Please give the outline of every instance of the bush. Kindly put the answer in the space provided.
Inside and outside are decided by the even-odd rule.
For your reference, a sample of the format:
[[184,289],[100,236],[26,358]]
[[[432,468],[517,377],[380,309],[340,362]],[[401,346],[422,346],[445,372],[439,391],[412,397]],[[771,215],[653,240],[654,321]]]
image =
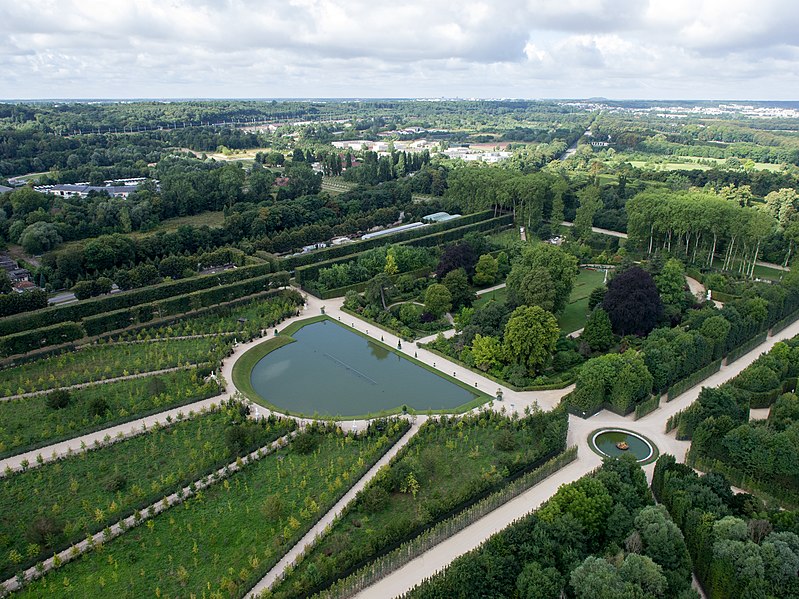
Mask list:
[[71,396],[68,390],[62,389],[58,389],[46,395],[46,404],[48,408],[56,410],[65,408],[70,402]]
[[319,435],[309,432],[304,432],[296,436],[292,444],[293,449],[300,454],[305,455],[313,453],[319,445],[320,441]]
[[385,508],[389,498],[389,494],[383,487],[378,484],[376,484],[362,491],[360,498],[360,503],[363,510],[370,515],[378,512]]
[[108,405],[105,399],[101,397],[94,397],[90,402],[88,406],[88,412],[91,417],[100,416],[104,415],[108,410]]
[[51,548],[57,546],[60,542],[64,534],[64,524],[59,520],[53,517],[45,515],[40,515],[32,521],[26,532],[26,537],[29,543],[36,544],[43,548]]

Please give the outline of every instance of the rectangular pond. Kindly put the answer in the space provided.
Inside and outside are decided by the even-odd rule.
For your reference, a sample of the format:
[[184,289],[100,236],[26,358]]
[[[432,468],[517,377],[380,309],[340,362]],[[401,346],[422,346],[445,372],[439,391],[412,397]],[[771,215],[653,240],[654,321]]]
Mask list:
[[308,415],[348,417],[399,409],[403,404],[415,410],[435,410],[448,411],[468,403],[482,395],[460,386],[417,365],[380,344],[367,339],[330,320],[326,320],[304,326],[292,335],[296,341],[273,351],[256,363],[251,374],[251,384],[255,391],[270,404],[287,411]]

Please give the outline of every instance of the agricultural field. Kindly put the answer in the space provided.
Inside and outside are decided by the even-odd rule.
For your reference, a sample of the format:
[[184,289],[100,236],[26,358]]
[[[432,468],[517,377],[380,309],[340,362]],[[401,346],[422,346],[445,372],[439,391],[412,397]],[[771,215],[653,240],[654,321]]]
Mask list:
[[21,453],[46,444],[51,444],[158,412],[211,397],[220,392],[217,382],[201,380],[196,370],[182,370],[163,374],[89,386],[69,391],[56,391],[46,394],[0,402],[0,457]]
[[157,427],[142,435],[0,478],[0,575],[4,579],[21,569],[147,506],[244,454],[264,446],[294,429],[294,420],[272,418],[258,422],[245,420],[246,408],[234,402],[167,427]]
[[0,393],[5,397],[31,392],[42,391],[139,373],[150,372],[185,365],[212,362],[226,351],[232,339],[212,337],[206,338],[171,340],[161,340],[151,343],[103,343],[84,347],[78,350],[50,356],[9,368],[0,371]]
[[565,412],[536,413],[517,421],[490,411],[476,416],[428,421],[406,447],[392,461],[359,495],[355,502],[295,569],[273,589],[273,597],[282,599],[306,596],[323,588],[451,514],[460,511],[487,493],[504,485],[510,477],[541,463],[565,447],[567,421]]
[[158,515],[143,526],[131,530],[94,551],[48,574],[17,593],[18,597],[87,597],[101,595],[123,598],[156,597],[212,597],[243,596],[350,486],[407,430],[408,424],[402,421],[385,422],[381,425],[373,425],[362,436],[345,435],[340,429],[319,425],[300,435],[285,448],[245,467],[177,507]]

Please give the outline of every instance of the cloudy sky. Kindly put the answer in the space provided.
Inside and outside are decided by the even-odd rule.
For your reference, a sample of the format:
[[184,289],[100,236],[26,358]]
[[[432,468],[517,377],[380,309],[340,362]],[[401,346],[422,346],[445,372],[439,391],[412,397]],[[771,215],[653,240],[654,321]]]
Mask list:
[[285,97],[465,97],[580,98],[588,97],[678,99],[799,99],[799,2],[791,0],[466,0],[0,0],[0,98]]

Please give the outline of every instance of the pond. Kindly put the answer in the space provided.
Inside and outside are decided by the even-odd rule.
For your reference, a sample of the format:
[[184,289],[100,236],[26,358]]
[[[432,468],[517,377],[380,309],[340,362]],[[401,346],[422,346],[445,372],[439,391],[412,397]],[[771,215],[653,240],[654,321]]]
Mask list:
[[[616,457],[627,454],[632,454],[640,462],[646,461],[653,457],[654,451],[652,444],[642,437],[634,433],[618,429],[610,429],[596,432],[592,435],[591,441],[597,451],[600,453],[610,457]],[[623,448],[625,443],[627,448]]]
[[415,364],[384,346],[367,339],[330,320],[326,320],[304,326],[292,335],[296,341],[269,353],[256,363],[251,374],[251,383],[255,391],[270,404],[296,414],[351,417],[389,410],[397,410],[405,405],[414,410],[452,410],[483,396],[448,380]]

